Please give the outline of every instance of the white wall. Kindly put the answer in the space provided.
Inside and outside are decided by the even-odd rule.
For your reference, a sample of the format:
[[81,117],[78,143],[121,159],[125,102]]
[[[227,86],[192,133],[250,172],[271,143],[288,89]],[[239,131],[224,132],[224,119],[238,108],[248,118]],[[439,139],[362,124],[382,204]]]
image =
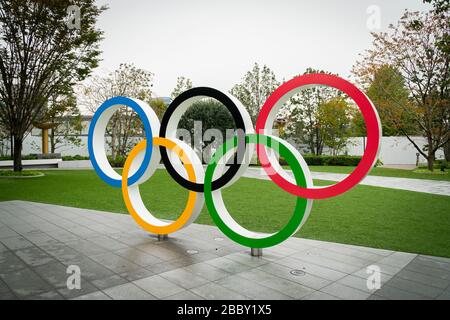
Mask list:
[[[401,137],[383,137],[381,143],[380,159],[385,165],[400,164],[407,164],[414,165],[416,162],[416,155],[417,151],[407,138],[399,136]],[[87,143],[87,136],[81,136],[82,144],[78,147],[69,144],[61,146],[55,151],[63,155],[77,155],[88,156]],[[23,154],[40,153],[41,137],[37,136],[28,135],[24,141]],[[347,151],[349,155],[356,155],[361,156],[363,153],[363,137],[350,138],[350,142],[347,147]],[[413,139],[422,149],[426,144],[426,139],[423,137],[413,137]],[[441,149],[436,152],[436,156],[439,160],[444,158],[443,150]],[[420,155],[419,162],[422,163],[426,163],[426,159]]]
[[[87,136],[80,136],[81,142],[79,147],[75,146],[71,144],[60,144],[57,146],[56,153],[61,153],[63,156],[74,155],[88,156],[87,141]],[[42,140],[40,136],[34,136],[30,134],[25,138],[23,145],[23,149],[22,154],[26,155],[27,154],[32,154],[41,153]]]
[[[406,137],[401,136],[397,137],[382,137],[381,144],[380,157],[379,157],[382,162],[387,165],[398,164],[408,164],[415,165],[417,157],[416,155],[418,152]],[[348,154],[361,156],[363,153],[363,137],[358,137],[356,138],[351,138],[347,148]],[[422,149],[427,143],[426,138],[422,137],[412,137],[413,141]],[[436,158],[441,159],[445,157],[442,149],[439,149],[436,153]],[[426,163],[426,159],[420,155],[419,159],[419,163]]]

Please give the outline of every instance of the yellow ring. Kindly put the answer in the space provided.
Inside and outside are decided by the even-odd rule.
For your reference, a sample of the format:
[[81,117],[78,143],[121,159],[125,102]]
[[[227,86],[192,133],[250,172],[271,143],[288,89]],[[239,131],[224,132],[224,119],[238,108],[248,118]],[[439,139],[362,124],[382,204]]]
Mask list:
[[[182,228],[192,215],[197,197],[197,193],[193,191],[189,191],[187,203],[183,212],[177,220],[166,226],[158,226],[152,225],[143,220],[135,210],[130,200],[127,183],[130,167],[134,159],[140,151],[145,150],[146,144],[146,140],[143,140],[132,149],[124,165],[122,176],[122,193],[125,204],[129,212],[136,222],[144,229],[149,232],[156,234],[170,234]],[[188,157],[181,148],[177,146],[174,142],[165,138],[155,137],[153,140],[153,145],[162,146],[174,152],[180,159],[183,163],[186,169],[189,181],[196,182],[196,176],[191,162]]]

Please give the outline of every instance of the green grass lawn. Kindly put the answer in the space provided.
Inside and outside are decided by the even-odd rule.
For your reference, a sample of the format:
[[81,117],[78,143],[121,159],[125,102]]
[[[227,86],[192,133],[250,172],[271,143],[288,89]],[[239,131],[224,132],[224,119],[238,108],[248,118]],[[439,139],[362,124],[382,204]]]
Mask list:
[[[296,236],[314,239],[441,256],[450,257],[450,197],[367,186],[358,186],[345,194],[332,199],[315,201],[310,218],[304,227]],[[45,177],[24,180],[12,179],[0,179],[0,201],[11,200],[25,200],[123,213],[126,211],[120,190],[107,185],[90,170],[59,171],[45,170]],[[241,178],[238,182],[223,191],[225,203],[235,219],[246,227],[256,231],[274,232],[287,222],[294,206],[295,197],[283,191],[270,181]],[[164,170],[158,170],[152,178],[140,187],[142,196],[148,208],[159,217],[173,219],[179,215],[187,197],[187,192],[173,181]],[[205,208],[196,222],[206,224],[213,224],[209,215]],[[324,185],[328,182],[316,181],[315,185]]]
[[[415,170],[394,169],[390,168],[375,167],[371,170],[370,175],[377,176],[408,178],[420,179],[437,180],[450,181],[450,172],[448,170],[444,173],[437,169],[432,173],[424,172],[414,172]],[[332,166],[309,166],[311,171],[319,172],[342,173],[348,174],[352,172],[356,167]]]

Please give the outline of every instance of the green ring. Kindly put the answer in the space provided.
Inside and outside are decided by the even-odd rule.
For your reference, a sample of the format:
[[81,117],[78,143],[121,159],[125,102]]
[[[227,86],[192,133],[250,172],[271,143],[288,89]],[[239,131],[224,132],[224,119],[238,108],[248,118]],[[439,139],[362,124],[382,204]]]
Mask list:
[[[301,223],[307,208],[308,200],[297,197],[297,200],[293,215],[287,224],[279,231],[264,238],[251,238],[241,235],[230,228],[222,219],[215,207],[212,191],[212,185],[213,175],[219,160],[229,151],[237,147],[237,136],[234,139],[227,141],[216,151],[206,169],[204,184],[204,190],[205,202],[209,212],[214,222],[223,233],[232,240],[244,246],[252,248],[265,248],[274,246],[284,241],[294,234]],[[279,153],[281,157],[285,158],[294,175],[297,185],[307,187],[305,175],[299,162],[289,149],[281,142],[275,141],[279,146]],[[272,144],[273,139],[271,137],[259,134],[246,134],[246,143],[262,144],[273,149]],[[213,192],[222,192],[219,189]]]

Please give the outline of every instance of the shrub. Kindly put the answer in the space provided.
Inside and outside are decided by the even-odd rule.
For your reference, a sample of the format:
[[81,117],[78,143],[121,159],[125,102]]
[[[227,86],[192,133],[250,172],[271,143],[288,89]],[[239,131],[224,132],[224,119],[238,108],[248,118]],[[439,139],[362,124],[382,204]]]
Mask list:
[[[37,155],[35,154],[30,154],[28,155],[22,155],[22,160],[34,160],[38,159]],[[11,156],[0,156],[0,161],[9,160],[13,160]]]
[[77,155],[73,156],[64,156],[62,157],[63,161],[67,161],[84,160],[88,160],[90,159],[89,156],[86,156]]
[[116,158],[114,159],[110,156],[108,156],[108,160],[112,167],[121,168],[124,166],[126,159],[126,157],[120,156],[116,156]]
[[[303,157],[308,165],[313,166],[357,166],[361,160],[362,156],[346,156],[344,155],[336,156],[320,155],[322,156],[310,155],[304,155]],[[280,165],[288,165],[284,158],[280,157]],[[382,161],[378,160],[376,166],[382,165]]]

